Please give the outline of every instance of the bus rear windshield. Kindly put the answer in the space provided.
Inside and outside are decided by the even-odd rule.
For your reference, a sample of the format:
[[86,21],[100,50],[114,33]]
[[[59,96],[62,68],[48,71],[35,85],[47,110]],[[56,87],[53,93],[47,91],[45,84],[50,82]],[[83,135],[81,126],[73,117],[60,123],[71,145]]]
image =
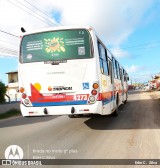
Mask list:
[[45,32],[34,34],[27,35],[23,37],[21,44],[20,58],[20,62],[23,63],[53,61],[65,60],[74,59],[83,59],[90,58],[92,57],[91,50],[90,39],[90,35],[88,31],[84,29],[78,29],[74,30],[70,30],[54,31]]

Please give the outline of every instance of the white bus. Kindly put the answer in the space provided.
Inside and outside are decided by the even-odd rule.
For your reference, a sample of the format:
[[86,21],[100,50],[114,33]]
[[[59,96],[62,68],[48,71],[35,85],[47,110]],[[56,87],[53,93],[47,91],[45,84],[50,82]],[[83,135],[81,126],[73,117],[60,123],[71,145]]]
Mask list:
[[119,105],[126,103],[128,95],[127,93],[128,89],[127,81],[129,80],[127,73],[111,53],[105,46],[97,36],[92,27],[55,27],[57,28],[44,29],[39,31],[28,33],[24,33],[21,39],[19,57],[19,65],[18,69],[19,73],[19,89],[22,94],[20,107],[23,116],[32,116],[55,115],[69,115],[70,117],[77,116],[81,114],[96,114],[107,115],[113,113],[116,117],[118,114],[118,109]]

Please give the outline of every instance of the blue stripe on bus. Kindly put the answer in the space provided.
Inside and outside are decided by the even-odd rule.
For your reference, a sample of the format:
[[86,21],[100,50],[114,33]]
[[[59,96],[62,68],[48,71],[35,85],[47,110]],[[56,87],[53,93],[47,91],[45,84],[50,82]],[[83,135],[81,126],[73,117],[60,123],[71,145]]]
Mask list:
[[87,100],[83,100],[85,101],[76,101],[62,102],[32,102],[32,105],[37,107],[40,106],[56,106],[71,105],[82,105],[87,104]]
[[[61,102],[32,102],[32,105],[36,107],[45,106],[57,106],[72,105],[83,105],[87,104],[87,100],[84,100],[80,101],[75,101]],[[106,99],[102,100],[102,104],[105,105],[111,102],[111,101],[115,100],[115,96],[113,96],[109,99]]]

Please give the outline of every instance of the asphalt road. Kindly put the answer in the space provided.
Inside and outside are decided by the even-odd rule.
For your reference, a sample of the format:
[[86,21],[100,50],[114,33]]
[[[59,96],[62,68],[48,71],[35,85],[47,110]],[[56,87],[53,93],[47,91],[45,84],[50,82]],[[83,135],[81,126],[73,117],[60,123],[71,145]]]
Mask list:
[[4,158],[4,153],[6,148],[11,145],[19,145],[23,150],[25,159],[34,159],[42,157],[53,159],[53,158],[60,159],[160,159],[160,100],[156,97],[153,96],[154,93],[136,91],[129,94],[129,99],[126,105],[122,105],[120,108],[120,112],[118,117],[93,115],[92,117],[73,118],[73,119],[63,116],[39,117],[29,118],[17,117],[0,121],[0,159]]

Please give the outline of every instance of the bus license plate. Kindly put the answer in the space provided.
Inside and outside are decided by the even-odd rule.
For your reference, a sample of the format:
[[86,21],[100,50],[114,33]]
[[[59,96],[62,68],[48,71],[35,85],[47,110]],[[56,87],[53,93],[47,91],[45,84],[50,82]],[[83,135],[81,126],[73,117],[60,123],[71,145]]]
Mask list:
[[56,94],[52,96],[52,98],[58,100],[65,99],[66,97],[66,95],[64,94]]

